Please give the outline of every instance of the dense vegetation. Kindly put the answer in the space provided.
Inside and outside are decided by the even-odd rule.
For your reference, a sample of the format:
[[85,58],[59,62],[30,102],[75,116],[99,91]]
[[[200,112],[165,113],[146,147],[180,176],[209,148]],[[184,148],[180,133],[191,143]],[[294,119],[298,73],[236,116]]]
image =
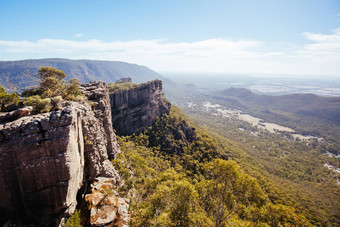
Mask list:
[[131,198],[131,209],[132,213],[131,226],[281,226],[311,226],[310,222],[302,215],[297,213],[294,207],[285,205],[276,200],[271,199],[263,189],[256,179],[243,172],[236,162],[227,159],[227,155],[230,149],[234,149],[230,144],[226,143],[221,144],[195,125],[178,108],[172,108],[170,114],[162,116],[154,125],[141,134],[125,137],[117,137],[122,151],[113,162],[125,181],[125,186],[120,188],[120,192]]
[[333,153],[337,153],[338,149],[332,145],[329,141],[323,141],[319,142],[315,141],[310,142],[296,141],[290,138],[288,134],[278,134],[270,133],[265,130],[260,130],[248,123],[231,118],[223,118],[204,111],[203,112],[199,105],[194,108],[185,109],[198,124],[207,126],[206,131],[216,139],[219,145],[223,147],[229,158],[236,161],[247,173],[256,178],[268,196],[275,204],[279,203],[295,207],[300,212],[304,214],[314,225],[321,226],[338,226],[340,219],[339,215],[340,199],[339,185],[337,182],[340,174],[331,169],[324,167],[325,163],[335,166],[339,166],[340,159],[326,154],[333,149]]

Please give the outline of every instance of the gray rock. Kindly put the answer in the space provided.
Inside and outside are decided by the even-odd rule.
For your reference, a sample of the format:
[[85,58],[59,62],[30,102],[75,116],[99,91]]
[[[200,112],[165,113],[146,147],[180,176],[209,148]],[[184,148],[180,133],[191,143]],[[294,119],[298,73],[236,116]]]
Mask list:
[[125,77],[127,78],[122,78],[116,81],[115,83],[131,83],[132,81],[133,80],[129,77]]
[[162,90],[162,82],[159,80],[155,80],[150,82],[142,84],[135,88],[128,90],[124,90],[120,91],[110,94],[110,98],[112,113],[112,118],[113,126],[119,135],[130,135],[134,133],[138,133],[142,131],[153,124],[157,118],[164,114],[168,114],[171,106],[170,102],[166,99]]

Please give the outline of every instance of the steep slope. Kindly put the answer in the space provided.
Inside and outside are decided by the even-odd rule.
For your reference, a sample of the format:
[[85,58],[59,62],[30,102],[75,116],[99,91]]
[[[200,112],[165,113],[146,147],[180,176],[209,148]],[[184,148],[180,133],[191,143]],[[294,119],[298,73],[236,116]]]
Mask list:
[[132,226],[312,226],[303,215],[297,213],[292,206],[286,206],[279,203],[272,203],[256,180],[243,172],[235,162],[227,160],[226,151],[234,148],[227,144],[219,146],[218,141],[209,135],[201,128],[196,125],[176,107],[172,107],[168,116],[164,115],[145,131],[138,135],[117,137],[123,152],[118,155],[114,163],[126,183],[126,187],[121,188],[121,192],[129,196],[131,200],[131,210],[133,214],[130,222]]
[[78,78],[83,83],[87,83],[91,81],[103,81],[109,83],[114,82],[119,79],[125,77],[131,77],[133,81],[139,83],[159,78],[160,80],[161,76],[157,73],[144,66],[122,62],[114,61],[77,60],[58,59],[30,59],[32,60],[9,61],[0,61],[0,83],[4,85],[9,82],[17,86],[22,89],[23,88],[34,85],[34,83],[28,78],[24,76],[27,71],[30,75],[34,75],[40,67],[49,66],[59,69],[65,72],[68,77],[65,79]]

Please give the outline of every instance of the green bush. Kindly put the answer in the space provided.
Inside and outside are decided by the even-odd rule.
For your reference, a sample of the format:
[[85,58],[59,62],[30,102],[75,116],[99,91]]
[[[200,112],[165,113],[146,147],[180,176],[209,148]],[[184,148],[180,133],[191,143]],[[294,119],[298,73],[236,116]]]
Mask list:
[[79,210],[75,210],[75,211],[68,219],[66,223],[65,227],[82,227],[81,221],[80,212]]
[[137,84],[129,82],[125,83],[112,83],[108,84],[108,88],[110,93],[113,93],[124,90],[128,90],[134,88],[138,86]]
[[11,105],[17,105],[19,101],[19,97],[18,94],[14,93],[8,94],[5,90],[5,89],[0,86],[0,111],[7,111],[7,107],[9,107]]
[[24,102],[25,105],[33,106],[35,114],[36,113],[48,112],[52,110],[59,110],[62,106],[61,104],[63,100],[76,101],[80,101],[85,99],[80,90],[80,83],[78,79],[72,79],[69,81],[63,81],[66,76],[64,72],[60,70],[56,69],[52,67],[43,67],[38,70],[39,86],[35,88],[28,89],[22,93],[22,96],[28,97]]
[[51,99],[50,98],[46,98],[42,99],[40,96],[36,95],[35,96],[31,96],[27,98],[24,102],[24,105],[31,106],[33,106],[33,110],[35,113],[39,113],[48,112],[52,109]]
[[23,97],[27,97],[37,95],[42,95],[44,91],[43,90],[41,87],[33,87],[31,88],[30,88],[22,92],[21,96]]

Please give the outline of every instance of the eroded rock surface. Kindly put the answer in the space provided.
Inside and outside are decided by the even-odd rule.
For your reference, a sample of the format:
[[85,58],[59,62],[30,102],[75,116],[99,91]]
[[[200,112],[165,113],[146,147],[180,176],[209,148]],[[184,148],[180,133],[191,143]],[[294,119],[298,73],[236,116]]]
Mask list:
[[129,200],[125,198],[120,198],[117,193],[115,185],[110,178],[99,177],[101,178],[97,178],[91,186],[92,190],[91,194],[86,195],[85,199],[90,210],[90,222],[91,226],[127,226],[130,216],[129,211]]
[[123,135],[129,135],[141,132],[146,128],[150,126],[155,122],[156,118],[164,114],[168,114],[170,109],[171,104],[166,99],[162,90],[162,82],[159,80],[155,80],[150,82],[142,84],[138,87],[127,90],[118,91],[110,95],[110,99],[112,111],[112,119],[113,125],[118,134]]
[[65,102],[63,108],[59,111],[22,117],[14,121],[0,124],[0,223],[4,223],[8,218],[18,219],[26,223],[31,223],[41,226],[47,225],[56,226],[61,218],[74,212],[77,203],[76,199],[79,189],[85,184],[99,177],[106,177],[111,179],[111,183],[115,184],[119,178],[118,174],[109,160],[117,154],[119,150],[112,127],[108,93],[104,83],[98,82],[83,86],[83,91],[92,103],[85,102],[81,103]]

